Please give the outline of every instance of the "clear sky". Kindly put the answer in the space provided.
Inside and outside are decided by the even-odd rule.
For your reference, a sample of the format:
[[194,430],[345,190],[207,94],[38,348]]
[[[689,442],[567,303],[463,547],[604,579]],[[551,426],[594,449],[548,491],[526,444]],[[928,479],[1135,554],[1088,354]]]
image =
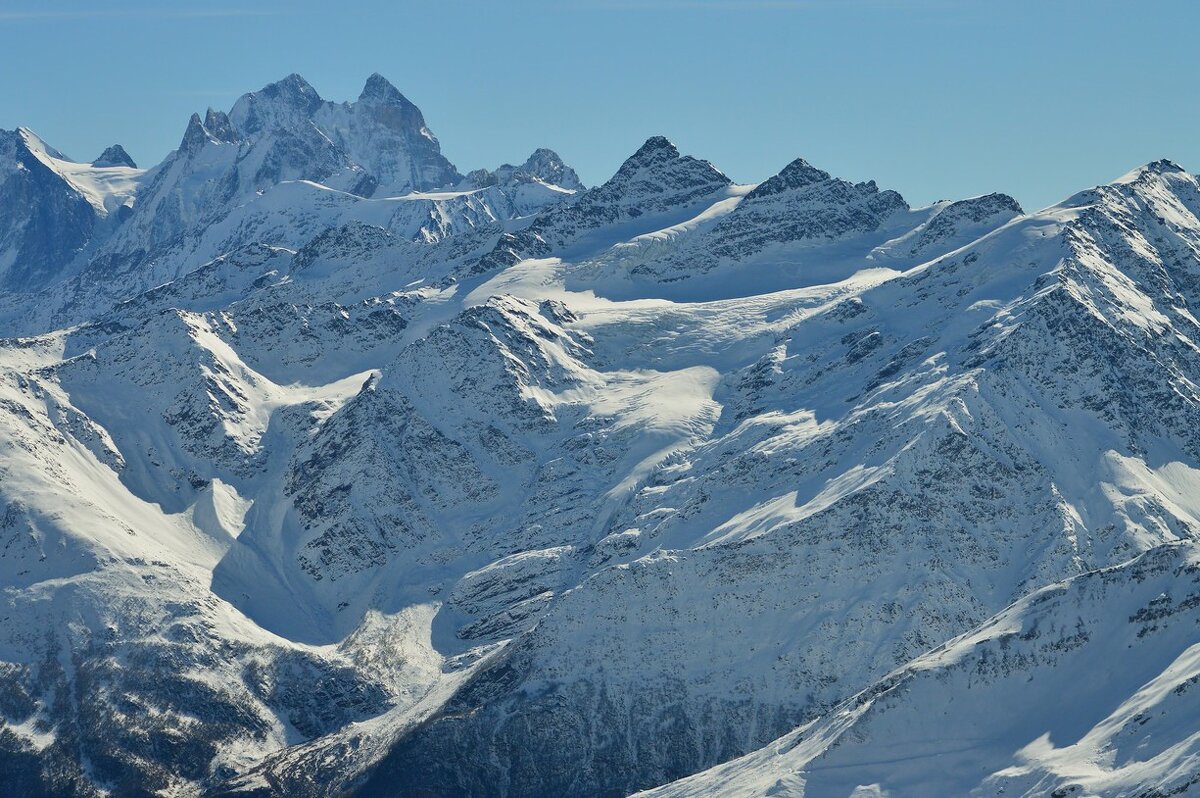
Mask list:
[[354,99],[370,72],[380,71],[422,109],[445,154],[462,170],[521,160],[538,145],[556,149],[590,185],[603,181],[648,136],[661,133],[742,183],[764,180],[797,155],[849,180],[873,179],[917,204],[999,190],[1011,193],[1029,208],[1040,207],[1162,156],[1200,172],[1200,2],[1090,0],[529,0],[290,0],[179,2],[172,0],[0,0],[0,127],[29,126],[71,157],[90,161],[109,143],[121,142],[141,165],[152,165],[178,144],[190,113],[211,106],[228,110],[238,95],[298,71],[328,100]]

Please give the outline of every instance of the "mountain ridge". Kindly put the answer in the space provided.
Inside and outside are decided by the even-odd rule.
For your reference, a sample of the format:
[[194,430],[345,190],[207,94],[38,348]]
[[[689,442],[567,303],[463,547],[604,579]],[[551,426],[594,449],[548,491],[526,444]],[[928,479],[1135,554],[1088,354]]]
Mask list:
[[[19,164],[0,181],[0,208],[35,208],[0,231],[12,278],[0,320],[0,790],[32,795],[304,796],[785,795],[810,798],[926,794],[1155,794],[1200,784],[1191,696],[1200,469],[1200,180],[1170,161],[1156,161],[1032,214],[1001,193],[913,208],[894,190],[842,180],[798,158],[758,185],[743,184],[653,135],[602,184],[588,189],[553,151],[463,175],[443,158],[416,107],[377,74],[354,103],[328,103],[296,74],[190,121],[178,151],[153,169],[73,163],[29,133],[0,134]],[[60,250],[22,249],[31,219],[57,232]],[[1134,663],[1106,683],[1093,663]],[[975,750],[954,745],[1000,718]],[[1065,693],[1073,712],[1048,712]]]

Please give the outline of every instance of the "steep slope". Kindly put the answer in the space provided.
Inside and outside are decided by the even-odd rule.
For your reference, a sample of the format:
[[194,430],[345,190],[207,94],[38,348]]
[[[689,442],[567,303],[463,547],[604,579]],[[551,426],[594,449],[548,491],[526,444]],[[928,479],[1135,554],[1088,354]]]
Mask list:
[[[1148,294],[1119,279],[1116,263],[1136,274],[1152,262],[1131,260],[1127,248],[1153,234],[1161,251],[1188,246],[1194,224],[1195,179],[1154,166],[1133,179],[994,233],[969,248],[775,329],[762,361],[734,369],[714,398],[726,408],[713,440],[658,471],[606,529],[627,541],[623,563],[585,579],[438,714],[394,749],[362,794],[447,789],[501,795],[573,792],[616,794],[726,757],[786,722],[816,716],[846,693],[984,618],[1039,584],[1126,558],[1149,546],[1196,535],[1196,422],[1194,323],[1178,303],[1194,260],[1160,269]],[[680,347],[666,363],[701,356],[694,334],[717,326],[711,318],[667,333],[660,317],[647,328]],[[740,302],[728,311],[751,336],[754,318]],[[1150,383],[1148,373],[1178,374],[1175,386]],[[606,330],[588,326],[602,355]],[[745,356],[753,338],[735,346]],[[788,317],[774,307],[765,317]]]
[[535,181],[573,191],[583,190],[584,186],[575,171],[560,158],[554,151],[544,148],[539,148],[533,152],[525,162],[518,166],[505,164],[492,171],[482,169],[473,171],[466,176],[464,184],[474,187],[480,187],[518,182],[531,182]]
[[[452,592],[459,640],[489,629],[510,635],[533,613],[539,625],[518,636],[423,726],[404,734],[364,789],[531,794],[560,791],[612,793],[732,756],[839,699],[851,683],[863,684],[1047,581],[1130,556],[1145,547],[1192,534],[1190,403],[1155,393],[1163,407],[1177,407],[1155,426],[1128,402],[1103,410],[1091,392],[1132,380],[1147,367],[1192,372],[1193,354],[1163,335],[1149,352],[1136,323],[1156,302],[1176,306],[1175,292],[1106,297],[1122,330],[1114,338],[1074,321],[1078,336],[1047,335],[1042,319],[1093,311],[1074,302],[1080,287],[1123,261],[1127,235],[1111,236],[1099,253],[1083,245],[1082,230],[1137,210],[1121,231],[1158,224],[1142,205],[1157,194],[1179,224],[1159,245],[1182,245],[1193,223],[1184,213],[1195,183],[1157,168],[1103,192],[1104,203],[1085,197],[1006,229],[900,279],[865,278],[768,297],[690,307],[641,302],[619,307],[554,287],[535,264],[520,265],[472,292],[477,302],[500,288],[564,298],[563,330],[588,333],[589,362],[674,370],[702,364],[728,376],[706,390],[723,408],[706,443],[690,442],[633,479],[633,502],[618,501],[592,529],[583,569],[554,548],[532,548],[470,573]],[[1053,440],[1082,434],[1097,447],[1057,457]],[[1107,379],[1079,380],[1080,366],[1105,362],[1120,372]],[[308,788],[271,764],[267,771],[295,795]],[[845,580],[865,574],[875,593],[846,592]],[[780,593],[779,583],[799,578],[812,592]],[[1005,325],[1018,311],[1028,316],[1024,328]],[[1161,447],[1146,466],[1144,450],[1153,441]],[[819,600],[821,616],[801,621]],[[562,592],[564,574],[580,587]]]
[[194,503],[197,493],[218,478],[245,491],[265,466],[263,439],[275,408],[299,402],[288,389],[275,385],[245,365],[214,331],[208,318],[173,309],[143,324],[55,367],[57,381],[74,399],[75,404],[108,431],[123,454],[122,480],[133,495],[158,504],[170,512],[178,512]]
[[131,164],[99,162],[90,165],[71,162],[27,129],[21,128],[14,131],[0,131],[0,160],[5,164],[0,174],[0,208],[4,209],[0,230],[0,287],[7,291],[27,291],[60,280],[78,266],[87,251],[104,238],[127,215],[143,173]]
[[[851,784],[820,762],[881,763],[878,744],[930,720],[904,698],[874,726],[860,691],[941,672],[953,698],[982,683],[951,671],[983,637],[1015,655],[986,695],[1001,702],[1027,677],[1049,696],[1080,660],[1062,643],[1077,611],[1100,657],[1137,644],[1147,667],[1106,691],[1078,692],[1093,753],[1110,744],[1099,721],[1172,662],[1186,625],[1120,624],[1165,593],[1186,619],[1200,509],[1200,321],[1200,184],[1177,165],[1159,161],[1035,215],[999,194],[911,209],[897,193],[837,179],[799,159],[759,186],[741,185],[655,136],[601,186],[587,190],[553,152],[463,177],[446,164],[415,108],[377,76],[354,104],[327,103],[295,76],[192,123],[179,151],[139,181],[132,214],[65,285],[53,308],[32,305],[26,323],[81,322],[44,335],[0,340],[4,601],[0,649],[0,791],[201,795],[618,795],[666,783],[750,753],[798,727],[796,757],[778,766],[769,748],[727,771],[757,788],[760,768],[795,769],[776,789],[905,791],[920,782],[920,759]],[[1077,781],[1100,794],[1178,787],[1184,758],[1077,773],[1080,752],[1027,746],[1045,718],[1014,707],[978,756],[910,743],[948,757],[943,788],[1053,790]],[[1180,719],[1142,742],[1161,753],[1194,732]],[[962,730],[980,716],[970,697],[945,706]],[[61,180],[119,168],[57,165]],[[731,783],[721,771],[679,788]],[[938,649],[992,617],[985,631]]]
[[684,221],[718,201],[736,196],[738,190],[727,177],[708,162],[680,154],[676,146],[661,135],[647,140],[604,184],[581,193],[575,202],[551,208],[534,219],[529,227],[514,235],[504,236],[490,255],[479,263],[479,271],[484,272],[513,265],[523,259],[556,256],[580,259],[635,236]]
[[912,210],[896,191],[879,191],[873,182],[854,184],[831,176],[798,158],[776,175],[751,190],[718,202],[682,223],[644,234],[611,250],[574,276],[571,286],[593,286],[605,296],[624,299],[657,295],[676,300],[708,300],[767,293],[781,289],[835,282],[869,265],[899,271],[935,258],[976,239],[1022,213],[1012,198],[996,195]]
[[[437,243],[457,233],[520,228],[540,209],[570,201],[581,186],[573,170],[550,150],[537,150],[522,166],[472,173],[476,179],[463,178],[444,156],[418,109],[378,74],[370,77],[355,103],[325,102],[301,76],[293,75],[240,98],[228,113],[210,109],[204,117],[193,114],[179,146],[162,164],[144,173],[128,166],[75,165],[28,145],[29,133],[14,136],[34,165],[20,170],[4,184],[14,211],[1,265],[14,275],[8,288],[37,295],[35,300],[15,295],[0,297],[0,331],[32,335],[91,320],[118,303],[187,274],[243,246],[253,244],[297,250],[328,228],[357,222],[383,227],[393,234],[422,243]],[[110,148],[95,164],[129,160],[122,149]],[[52,216],[65,226],[58,236],[40,231]],[[91,214],[79,195],[96,209]]]
[[[169,512],[130,493],[118,476],[131,467],[108,432],[81,412],[55,381],[61,340],[6,341],[0,352],[4,477],[0,486],[3,594],[0,604],[2,722],[0,726],[0,792],[16,795],[145,795],[192,791],[213,773],[236,772],[265,752],[414,701],[437,676],[434,655],[397,618],[387,623],[396,642],[361,652],[353,642],[324,649],[300,646],[262,631],[208,591],[210,569],[240,531],[245,504],[231,488],[214,479],[184,512]],[[336,389],[314,392],[309,401],[338,401]],[[379,663],[397,678],[371,674]]]
[[[942,645],[895,672],[817,720],[746,757],[642,795],[657,798],[692,796],[810,796],[918,796],[1077,795],[1132,796],[1189,794],[1200,783],[1195,686],[1200,680],[1200,658],[1194,635],[1200,570],[1194,544],[1156,548],[1122,566],[1089,573],[1033,593],[970,633]],[[1102,674],[1096,663],[1109,663]]]
[[[272,508],[217,569],[213,586],[232,597],[246,582],[244,571],[264,571],[263,553],[286,582],[276,588],[260,581],[244,610],[269,628],[286,628],[288,636],[340,640],[368,607],[402,606],[416,596],[442,593],[465,574],[525,552],[548,572],[539,576],[497,567],[487,601],[479,590],[468,591],[460,613],[446,615],[461,640],[487,640],[509,635],[544,605],[549,596],[504,618],[510,606],[556,588],[578,570],[595,528],[589,517],[603,511],[612,493],[642,459],[659,457],[711,423],[712,409],[705,400],[668,387],[670,375],[599,372],[588,367],[587,337],[566,333],[551,306],[500,298],[466,311],[403,350],[378,382],[368,383],[356,397],[326,422],[326,432],[298,451],[284,490],[285,509]],[[638,396],[649,405],[659,398],[689,401],[666,418],[611,417],[619,396]],[[506,594],[509,579],[543,585],[533,593]],[[277,614],[286,597],[287,606],[308,608],[306,616]],[[716,376],[696,373],[702,385]]]

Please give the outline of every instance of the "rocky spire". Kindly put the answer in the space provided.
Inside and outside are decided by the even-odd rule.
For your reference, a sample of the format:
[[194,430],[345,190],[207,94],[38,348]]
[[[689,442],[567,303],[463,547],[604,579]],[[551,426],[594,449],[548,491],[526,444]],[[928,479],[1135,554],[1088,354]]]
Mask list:
[[763,182],[751,193],[750,197],[758,197],[767,196],[825,181],[830,179],[830,174],[813,166],[803,158],[797,158],[784,167],[778,174]]
[[136,164],[120,144],[114,144],[105,149],[101,155],[91,163],[96,167],[123,167],[136,168]]
[[376,71],[368,78],[358,98],[358,102],[373,102],[403,104],[410,104],[401,92],[384,77]]

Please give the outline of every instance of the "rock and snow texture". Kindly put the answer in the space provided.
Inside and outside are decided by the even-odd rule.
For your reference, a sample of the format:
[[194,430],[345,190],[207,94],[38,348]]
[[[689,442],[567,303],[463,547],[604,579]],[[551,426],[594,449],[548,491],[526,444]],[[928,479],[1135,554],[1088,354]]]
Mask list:
[[105,149],[103,153],[95,160],[91,163],[93,167],[125,167],[137,169],[137,165],[121,145],[115,144]]
[[802,796],[968,796],[1189,795],[1200,783],[1197,763],[1200,741],[1196,726],[1200,657],[1196,634],[1200,588],[1200,550],[1190,543],[1158,547],[1121,566],[1091,572],[1037,591],[970,632],[933,649],[814,720],[753,754],[641,795],[645,798]]
[[[330,227],[356,222],[379,226],[400,237],[431,244],[459,232],[500,233],[525,226],[537,211],[570,201],[582,187],[575,172],[550,150],[539,149],[520,167],[502,167],[476,182],[466,178],[444,157],[420,110],[379,74],[369,77],[357,101],[342,104],[324,100],[297,74],[240,97],[228,113],[214,109],[191,117],[178,148],[152,170],[137,170],[120,145],[111,147],[92,165],[72,164],[25,129],[0,135],[0,146],[10,148],[15,171],[0,175],[0,206],[7,210],[0,228],[0,280],[17,295],[0,298],[0,315],[9,331],[28,333],[89,321],[113,304],[183,275],[239,247],[253,243],[297,249]],[[62,221],[52,230],[47,219]]]
[[912,209],[897,192],[839,179],[798,158],[760,185],[744,185],[653,136],[602,185],[588,189],[552,150],[538,149],[523,163],[461,174],[443,157],[419,110],[377,75],[354,103],[329,103],[294,75],[191,122],[178,152],[143,171],[116,145],[91,164],[73,162],[24,129],[0,135],[11,156],[0,187],[0,793],[27,795],[318,796],[617,796],[650,789],[669,796],[1176,795],[1200,788],[1194,694],[1200,541],[1200,182],[1177,165],[1161,160],[1032,215],[1001,193]]
[[0,251],[0,284],[6,292],[28,292],[56,281],[128,213],[143,173],[133,165],[100,161],[90,165],[72,162],[25,128],[0,132]]

